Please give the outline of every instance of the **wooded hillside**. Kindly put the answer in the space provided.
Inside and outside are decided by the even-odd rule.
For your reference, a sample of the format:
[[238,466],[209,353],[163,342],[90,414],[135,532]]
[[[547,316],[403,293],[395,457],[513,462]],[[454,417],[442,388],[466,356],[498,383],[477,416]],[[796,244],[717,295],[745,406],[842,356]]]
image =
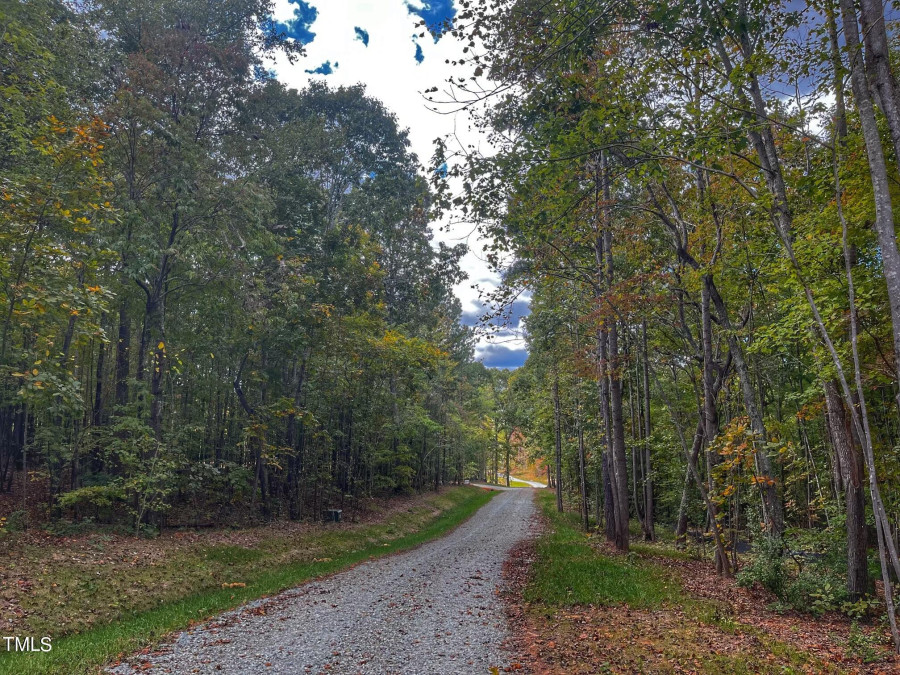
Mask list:
[[0,9],[2,78],[0,177],[0,493],[7,530],[58,520],[144,527],[235,524],[273,517],[319,517],[323,508],[351,507],[360,496],[406,493],[457,481],[481,472],[492,444],[486,417],[495,377],[473,358],[473,334],[459,323],[461,307],[452,292],[464,247],[433,246],[429,230],[431,192],[396,118],[360,86],[334,89],[319,83],[301,91],[287,89],[262,67],[261,57],[280,52],[297,59],[303,48],[267,22],[272,2],[108,1],[75,4],[41,0],[3,3]]

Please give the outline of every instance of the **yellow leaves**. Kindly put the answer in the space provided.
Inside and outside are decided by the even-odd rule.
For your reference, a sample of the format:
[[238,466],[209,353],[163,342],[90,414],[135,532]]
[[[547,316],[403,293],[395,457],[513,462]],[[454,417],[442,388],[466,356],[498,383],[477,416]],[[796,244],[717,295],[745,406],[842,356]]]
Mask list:
[[230,582],[225,582],[221,584],[223,588],[246,588],[246,583],[242,582],[236,582],[228,583]]
[[384,335],[381,341],[383,345],[390,346],[396,345],[404,339],[404,336],[400,333],[396,331],[392,330],[387,330]]
[[36,368],[35,367],[32,371],[32,375],[37,376],[39,373],[38,369]]
[[102,291],[103,290],[101,286],[97,285],[95,286],[88,286],[86,290],[89,292],[94,293],[98,293]]
[[160,351],[164,351],[165,349],[165,343],[162,341],[160,341],[157,346],[157,349]]
[[333,305],[317,303],[313,303],[312,306],[313,311],[322,314],[325,318],[330,318],[335,308]]

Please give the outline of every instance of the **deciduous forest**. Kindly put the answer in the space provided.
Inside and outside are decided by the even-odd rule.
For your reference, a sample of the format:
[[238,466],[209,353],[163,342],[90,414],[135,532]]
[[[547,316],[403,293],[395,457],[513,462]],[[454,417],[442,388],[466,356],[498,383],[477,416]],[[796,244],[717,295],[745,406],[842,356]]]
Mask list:
[[361,87],[332,89],[323,83],[301,91],[286,89],[262,69],[260,56],[279,49],[297,58],[300,46],[258,23],[271,3],[105,2],[78,8],[44,1],[5,3],[3,12],[2,323],[0,406],[0,486],[21,500],[15,519],[84,518],[106,523],[128,519],[133,527],[220,524],[231,518],[300,518],[366,495],[434,488],[478,471],[491,437],[484,423],[497,377],[472,360],[472,334],[459,324],[460,307],[450,288],[460,277],[461,247],[431,247],[428,225],[432,197],[395,117]]
[[[480,109],[479,121],[498,149],[492,156],[445,147],[445,154],[464,157],[453,172],[464,181],[461,193],[444,184],[441,194],[477,221],[494,242],[494,263],[506,271],[506,284],[493,295],[499,307],[523,292],[531,293],[528,363],[511,378],[517,422],[554,463],[561,511],[565,494],[575,494],[585,531],[599,524],[615,547],[626,552],[637,520],[643,540],[655,540],[657,522],[671,526],[680,545],[697,528],[709,532],[718,573],[761,583],[796,608],[860,610],[878,583],[896,648],[900,648],[893,597],[898,576],[898,355],[900,348],[900,262],[895,231],[900,135],[893,6],[871,1],[790,3],[703,0],[683,3],[602,3],[532,2],[466,3],[456,34],[473,49],[467,61],[496,84],[491,89],[465,77],[430,95],[437,103]],[[743,566],[736,555],[749,541],[756,550],[752,563]],[[791,555],[808,558],[797,575],[787,571]]]
[[[328,508],[354,518],[375,500],[414,499],[458,485],[470,480],[510,486],[510,472],[531,471],[556,491],[544,528],[573,526],[628,573],[631,556],[691,556],[737,587],[763,589],[778,611],[852,622],[859,657],[879,630],[900,651],[897,611],[900,556],[900,263],[893,206],[900,203],[900,92],[895,7],[872,0],[706,0],[686,1],[462,0],[445,37],[464,45],[456,77],[423,92],[423,104],[469,116],[488,144],[475,146],[438,138],[433,158],[416,157],[398,117],[359,86],[287,88],[263,64],[267,56],[303,59],[303,46],[278,32],[270,0],[37,1],[0,4],[0,546],[36,529],[60,536],[110,530],[150,540],[169,530],[319,521]],[[503,283],[485,290],[484,326],[465,327],[457,295],[466,245],[436,244],[432,233],[441,217],[472,224],[489,244],[488,261]],[[488,369],[475,358],[477,340],[525,300],[528,361],[517,370]],[[547,549],[538,544],[525,596],[550,595]]]

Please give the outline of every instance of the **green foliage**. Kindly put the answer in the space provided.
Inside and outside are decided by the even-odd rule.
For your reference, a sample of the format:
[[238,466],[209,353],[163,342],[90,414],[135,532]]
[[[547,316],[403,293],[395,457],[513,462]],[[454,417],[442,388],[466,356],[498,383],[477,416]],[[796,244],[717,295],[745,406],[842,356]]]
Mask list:
[[783,597],[788,580],[788,573],[784,556],[784,543],[772,537],[762,536],[754,542],[752,561],[740,571],[737,577],[738,584],[747,588],[758,582],[764,588],[779,597]]
[[740,585],[747,587],[757,583],[774,594],[782,606],[799,611],[819,615],[832,611],[845,611],[852,612],[860,610],[866,603],[849,603],[843,576],[845,570],[840,564],[836,564],[825,555],[815,552],[815,547],[805,548],[791,554],[787,547],[810,545],[813,538],[822,541],[823,536],[813,537],[808,535],[786,541],[779,541],[771,537],[762,537],[755,542],[750,562],[738,573],[737,580]]
[[117,506],[126,499],[125,491],[118,485],[96,485],[77,488],[60,495],[58,503],[61,508],[83,507],[87,506],[97,509],[106,509],[110,507]]
[[866,632],[861,629],[857,621],[853,621],[847,643],[848,650],[852,655],[866,663],[871,663],[882,660],[884,656],[884,651],[878,647],[883,647],[884,639],[876,632]]
[[432,196],[397,118],[361,86],[332,88],[319,82],[300,92],[254,75],[254,67],[279,52],[297,56],[303,46],[270,33],[271,0],[229,0],[215,3],[99,0],[74,7],[55,0],[0,7],[2,79],[0,109],[0,420],[0,489],[45,493],[55,516],[141,530],[175,524],[315,517],[324,507],[373,494],[410,493],[461,479],[466,465],[482,466],[488,444],[481,425],[494,403],[479,399],[479,389],[490,376],[473,358],[473,332],[460,324],[461,308],[452,287],[461,281],[464,246],[433,245],[429,219]]
[[27,522],[27,512],[20,510],[10,512],[9,516],[3,517],[2,528],[0,528],[5,533],[20,532],[26,528]]

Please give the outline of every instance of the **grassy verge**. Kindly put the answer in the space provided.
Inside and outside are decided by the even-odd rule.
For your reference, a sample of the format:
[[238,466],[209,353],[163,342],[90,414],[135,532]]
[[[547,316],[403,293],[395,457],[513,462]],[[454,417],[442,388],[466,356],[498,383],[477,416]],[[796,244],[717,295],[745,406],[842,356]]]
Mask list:
[[682,560],[685,554],[657,545],[634,545],[629,555],[606,554],[595,539],[581,532],[577,513],[556,513],[554,493],[542,493],[537,498],[549,523],[544,533],[535,543],[534,560],[521,595],[527,605],[525,632],[531,654],[540,661],[539,672],[575,674],[626,672],[697,672],[713,674],[839,672],[839,668],[769,636],[763,630],[740,623],[726,603],[690,596],[674,571],[648,556]]
[[591,545],[591,539],[579,530],[578,514],[556,512],[554,493],[539,494],[539,502],[550,523],[548,530],[538,541],[532,579],[524,591],[524,600],[559,607],[578,605],[615,605],[624,603],[636,608],[656,608],[667,602],[671,604],[682,599],[681,587],[663,570],[652,564],[640,560],[638,556],[600,556]]
[[[289,544],[300,559],[284,562],[287,542],[276,539],[262,543],[256,548],[221,546],[191,553],[195,567],[181,568],[182,574],[195,575],[195,584],[209,584],[208,578],[224,578],[244,586],[223,587],[220,581],[213,587],[175,598],[164,594],[154,608],[121,611],[115,620],[53,641],[53,651],[45,653],[0,653],[0,674],[23,675],[50,673],[70,674],[96,672],[98,668],[120,654],[134,652],[154,643],[167,634],[257,598],[273,594],[315,578],[336,572],[368,559],[406,550],[442,535],[468,518],[496,494],[473,488],[454,488],[443,493],[428,505],[391,522],[323,532],[315,531]],[[177,559],[171,564],[154,566],[154,574],[183,565],[187,560]],[[88,591],[79,601],[90,603],[92,597]],[[153,588],[140,589],[152,597]],[[267,558],[279,562],[267,566]]]

